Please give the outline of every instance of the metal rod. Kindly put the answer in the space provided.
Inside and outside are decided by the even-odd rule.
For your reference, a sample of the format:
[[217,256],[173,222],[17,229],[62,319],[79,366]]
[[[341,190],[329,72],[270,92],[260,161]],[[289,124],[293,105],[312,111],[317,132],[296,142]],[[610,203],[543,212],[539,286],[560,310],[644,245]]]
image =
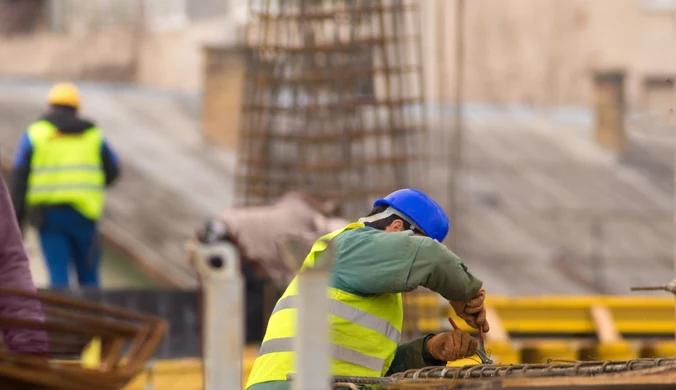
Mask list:
[[664,284],[663,286],[659,286],[641,287],[631,287],[631,291],[643,291],[662,290],[666,290],[666,286]]
[[563,364],[557,365],[535,364],[499,365],[476,365],[460,367],[430,367],[394,374],[391,378],[400,379],[417,378],[421,379],[431,378],[463,379],[514,376],[560,376],[588,376],[600,374],[624,372],[647,368],[670,365],[676,365],[676,359],[635,359],[626,361],[584,362],[573,364]]
[[[463,127],[464,126],[462,117],[464,93],[464,57],[465,53],[464,38],[464,28],[465,4],[464,0],[456,0],[455,15],[455,96],[456,103],[455,108],[454,132],[449,147],[451,159],[450,166],[451,170],[449,187],[450,201],[449,217],[456,227],[460,225],[459,219],[460,211],[460,186],[462,171]],[[459,242],[458,233],[458,228],[451,235],[451,239],[450,244],[453,249],[457,248]]]
[[[634,359],[626,361],[613,361],[581,362],[562,364],[527,364],[505,365],[475,365],[459,367],[438,366],[410,370],[387,377],[337,376],[332,377],[332,383],[351,383],[357,385],[381,385],[400,382],[409,379],[473,379],[497,377],[549,377],[572,376],[591,376],[601,374],[625,372],[649,368],[676,365],[676,359]],[[291,381],[296,380],[296,375],[290,374],[286,378]]]

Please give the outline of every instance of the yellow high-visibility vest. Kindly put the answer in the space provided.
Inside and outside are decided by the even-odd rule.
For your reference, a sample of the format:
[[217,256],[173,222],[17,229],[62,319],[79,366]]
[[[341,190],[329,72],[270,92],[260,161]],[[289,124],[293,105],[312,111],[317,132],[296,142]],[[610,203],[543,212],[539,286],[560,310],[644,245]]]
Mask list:
[[101,154],[103,139],[101,132],[95,127],[88,129],[81,133],[75,134],[63,134],[50,122],[44,120],[32,124],[27,131],[33,150],[31,161],[31,168],[28,180],[27,201],[28,207],[47,205],[66,204],[70,205],[84,216],[95,221],[99,219],[103,212],[105,197],[105,176]]
[[[364,298],[335,288],[328,288],[330,319],[332,360],[331,361],[331,375],[370,376],[383,376],[388,370],[393,360],[399,342],[403,324],[403,307],[401,294],[381,294]],[[260,350],[251,370],[246,388],[264,382],[286,380],[287,374],[295,372],[295,354],[293,350],[293,339],[296,335],[297,297],[297,278],[294,278],[276,305],[270,318]],[[331,240],[345,231],[363,227],[364,223],[353,223],[342,229],[328,234],[316,241],[301,268],[301,272],[306,268],[314,267],[316,255],[326,249],[326,240]]]

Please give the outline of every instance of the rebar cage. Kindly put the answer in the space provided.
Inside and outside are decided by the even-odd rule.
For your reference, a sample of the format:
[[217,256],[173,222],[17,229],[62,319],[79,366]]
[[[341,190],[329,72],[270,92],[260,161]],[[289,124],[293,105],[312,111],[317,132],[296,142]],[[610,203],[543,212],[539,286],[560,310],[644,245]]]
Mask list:
[[318,197],[342,202],[344,215],[353,217],[363,212],[373,198],[407,185],[422,185],[423,161],[417,158],[426,123],[423,108],[423,87],[417,5],[411,0],[257,0],[250,3],[250,22],[247,27],[248,64],[239,152],[239,171],[236,191],[239,204],[255,204],[268,201],[291,189],[304,191]]

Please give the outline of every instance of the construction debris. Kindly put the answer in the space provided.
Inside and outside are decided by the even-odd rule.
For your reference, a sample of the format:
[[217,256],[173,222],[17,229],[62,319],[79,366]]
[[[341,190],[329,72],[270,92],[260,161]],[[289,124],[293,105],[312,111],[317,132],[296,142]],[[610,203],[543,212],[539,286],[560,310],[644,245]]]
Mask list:
[[[30,320],[12,310],[3,309],[0,313],[0,323],[6,348],[0,349],[0,381],[2,389],[42,389],[87,390],[91,389],[110,390],[121,389],[143,370],[146,363],[161,341],[167,328],[166,322],[162,319],[120,309],[105,307],[62,296],[40,292],[34,293],[14,289],[0,288],[0,295],[8,302],[18,305],[31,312]],[[21,341],[13,341],[12,332],[22,332]],[[24,343],[30,344],[32,351],[24,352],[19,347]]]
[[266,202],[291,189],[301,190],[320,198],[341,201],[346,216],[361,212],[373,198],[399,188],[417,184],[422,176],[422,162],[418,158],[424,128],[422,66],[420,62],[420,39],[416,3],[409,0],[314,1],[300,0],[253,1],[247,35],[248,64],[239,152],[238,204],[257,204]]

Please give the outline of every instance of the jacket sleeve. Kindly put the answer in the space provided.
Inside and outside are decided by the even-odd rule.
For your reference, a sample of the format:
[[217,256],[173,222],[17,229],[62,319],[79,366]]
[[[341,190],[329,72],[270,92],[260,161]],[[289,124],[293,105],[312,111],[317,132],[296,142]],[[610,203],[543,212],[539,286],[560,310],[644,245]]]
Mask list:
[[26,211],[26,196],[28,184],[28,179],[31,167],[30,166],[33,150],[28,134],[24,133],[19,142],[15,156],[10,180],[11,198],[14,205],[15,215],[20,227],[22,226]]
[[104,138],[101,148],[101,156],[103,163],[103,167],[105,175],[106,181],[106,186],[112,185],[118,178],[120,174],[120,168],[118,156],[106,140]]
[[436,292],[448,300],[467,300],[476,294],[482,286],[482,282],[471,274],[458,256],[443,245],[427,237],[415,236],[410,232],[387,233],[378,231],[377,233],[368,232],[359,236],[353,235],[350,240],[342,240],[339,245],[339,255],[335,258],[346,263],[334,267],[337,287],[346,289],[346,291],[366,296],[384,293],[394,293],[411,291],[421,286]]
[[[36,289],[33,282],[27,255],[25,251],[22,238],[12,208],[5,180],[0,178],[0,238],[0,287],[18,289],[34,293]],[[18,328],[2,328],[3,339],[10,351],[25,353],[44,353],[48,351],[48,340],[46,332],[41,330]],[[0,292],[0,317],[44,322],[45,318],[41,304],[37,298],[21,297]]]
[[394,359],[386,375],[386,376],[412,369],[418,369],[430,366],[442,366],[446,365],[446,362],[438,360],[431,356],[426,347],[427,340],[435,334],[428,334],[428,335],[400,345],[397,347]]

